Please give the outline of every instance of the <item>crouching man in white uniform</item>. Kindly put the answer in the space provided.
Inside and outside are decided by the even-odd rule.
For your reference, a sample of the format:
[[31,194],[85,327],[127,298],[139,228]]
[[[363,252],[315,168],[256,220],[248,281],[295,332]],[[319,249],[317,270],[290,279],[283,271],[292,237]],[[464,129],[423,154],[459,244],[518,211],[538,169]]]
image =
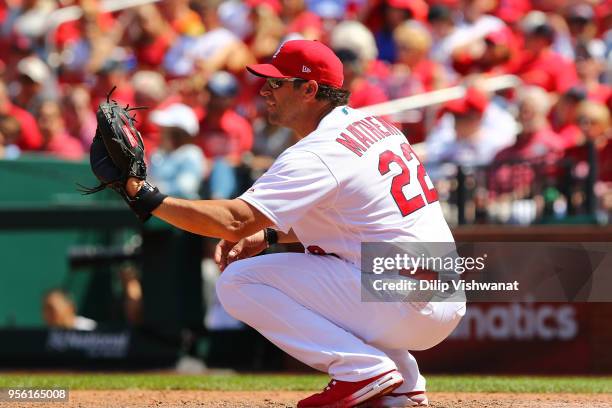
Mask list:
[[[215,257],[223,272],[217,284],[217,295],[229,314],[251,326],[283,350],[299,360],[330,375],[332,380],[324,390],[299,402],[298,407],[351,407],[367,402],[375,406],[407,406],[426,405],[425,379],[420,375],[416,361],[408,350],[423,350],[433,347],[448,336],[465,313],[464,302],[432,302],[420,307],[404,302],[361,302],[361,242],[453,242],[453,237],[443,217],[436,193],[424,169],[402,133],[386,121],[347,107],[348,92],[341,89],[343,78],[343,65],[329,48],[316,41],[296,40],[284,43],[269,64],[248,66],[250,72],[267,80],[260,92],[266,102],[270,122],[293,129],[301,140],[281,154],[269,170],[246,192],[236,200],[182,200],[167,196],[152,214],[180,228],[203,235],[221,238]],[[301,242],[308,251],[302,254],[288,253],[253,257],[275,242]],[[131,179],[127,185],[130,195],[135,196],[143,182]]]

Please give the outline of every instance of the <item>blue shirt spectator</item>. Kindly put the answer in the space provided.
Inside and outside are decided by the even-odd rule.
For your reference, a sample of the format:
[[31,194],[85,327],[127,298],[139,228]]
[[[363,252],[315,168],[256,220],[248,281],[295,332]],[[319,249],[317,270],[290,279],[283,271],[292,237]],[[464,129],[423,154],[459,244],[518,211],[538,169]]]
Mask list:
[[191,199],[199,198],[199,190],[206,171],[206,161],[200,148],[192,143],[199,130],[198,120],[192,109],[183,104],[175,103],[161,110],[154,111],[151,115],[151,121],[161,127],[161,140],[159,148],[152,154],[150,168],[151,178],[158,187],[169,194],[177,197]]

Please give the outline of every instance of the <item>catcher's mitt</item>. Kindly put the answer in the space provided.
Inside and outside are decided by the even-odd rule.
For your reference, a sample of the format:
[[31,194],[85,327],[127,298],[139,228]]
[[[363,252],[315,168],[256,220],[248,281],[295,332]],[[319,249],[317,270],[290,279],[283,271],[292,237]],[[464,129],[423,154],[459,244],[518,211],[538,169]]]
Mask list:
[[134,126],[135,118],[131,117],[129,112],[140,108],[121,107],[117,102],[109,99],[115,88],[107,95],[107,101],[100,104],[96,113],[97,125],[96,133],[90,149],[90,164],[93,172],[100,182],[98,186],[94,188],[81,187],[84,194],[92,194],[103,190],[108,187],[118,192],[142,221],[149,218],[152,212],[161,202],[165,196],[160,193],[158,189],[145,182],[145,185],[133,199],[128,195],[125,187],[128,179],[132,177],[142,180],[146,180],[146,166],[144,157],[145,147],[141,135]]

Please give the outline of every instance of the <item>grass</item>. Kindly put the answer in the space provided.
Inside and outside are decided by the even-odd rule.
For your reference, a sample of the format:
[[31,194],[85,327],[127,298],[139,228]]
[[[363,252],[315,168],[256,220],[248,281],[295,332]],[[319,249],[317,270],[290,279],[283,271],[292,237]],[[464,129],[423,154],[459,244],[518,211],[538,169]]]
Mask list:
[[[17,387],[35,387],[39,388],[56,387],[66,387],[73,390],[79,389],[100,390],[124,389],[163,390],[206,390],[239,391],[270,390],[304,391],[319,390],[329,379],[323,375],[185,375],[162,374],[84,374],[33,374],[29,375],[19,374],[0,375],[0,388]],[[432,392],[496,392],[527,393],[612,393],[612,377],[579,377],[509,376],[428,376],[428,389]]]

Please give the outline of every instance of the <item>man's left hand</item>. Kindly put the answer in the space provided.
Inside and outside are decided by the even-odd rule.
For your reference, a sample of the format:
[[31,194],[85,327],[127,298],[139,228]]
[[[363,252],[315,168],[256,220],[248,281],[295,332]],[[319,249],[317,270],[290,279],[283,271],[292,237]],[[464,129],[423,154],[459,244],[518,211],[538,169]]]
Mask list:
[[237,242],[233,242],[225,240],[221,240],[217,245],[215,249],[214,259],[222,272],[228,265],[237,260],[248,258],[258,254],[268,248],[268,245],[266,241],[264,231],[260,229],[260,231]]

